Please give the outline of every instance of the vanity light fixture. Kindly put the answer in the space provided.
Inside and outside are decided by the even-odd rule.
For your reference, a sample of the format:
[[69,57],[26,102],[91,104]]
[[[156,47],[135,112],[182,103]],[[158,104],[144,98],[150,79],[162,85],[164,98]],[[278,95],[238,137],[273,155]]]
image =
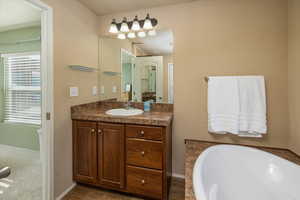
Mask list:
[[117,34],[117,38],[122,39],[126,39],[126,33],[128,38],[135,38],[137,34],[138,37],[154,36],[156,35],[156,33],[155,29],[158,23],[158,20],[154,18],[151,18],[149,14],[147,14],[146,18],[141,20],[138,19],[138,16],[134,16],[136,17],[131,21],[127,21],[126,17],[123,18],[122,22],[118,23],[117,23],[115,19],[113,19],[109,29],[109,32],[113,34]]
[[134,38],[136,38],[136,36],[134,32],[131,32],[127,34],[127,37],[131,39]]
[[118,33],[118,31],[117,24],[115,19],[114,18],[110,26],[109,32],[114,34]]
[[137,16],[135,16],[135,17],[132,24],[131,30],[134,31],[139,31],[141,28],[139,21]]
[[148,31],[148,35],[151,36],[155,36],[156,34],[156,33],[155,29]]
[[144,22],[143,29],[148,30],[152,29],[153,27],[150,17],[150,16],[148,13]]
[[124,17],[122,22],[120,30],[122,32],[126,32],[124,33],[129,32],[129,28],[128,23],[126,17]]
[[123,40],[126,39],[126,35],[123,33],[119,33],[117,37],[119,37],[117,38]]
[[140,31],[139,33],[138,31],[138,37],[142,38],[146,37],[146,33],[144,31]]

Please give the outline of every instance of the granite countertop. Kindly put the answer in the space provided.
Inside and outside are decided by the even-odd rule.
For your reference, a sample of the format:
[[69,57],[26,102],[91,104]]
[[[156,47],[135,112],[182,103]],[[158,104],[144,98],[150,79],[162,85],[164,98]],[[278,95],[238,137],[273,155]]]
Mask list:
[[[117,116],[107,115],[105,112],[108,110],[115,108],[122,108],[124,103],[114,102],[105,102],[99,102],[74,106],[71,109],[71,116],[72,120],[79,120],[98,121],[105,122],[120,123],[124,123],[142,125],[164,126],[168,126],[172,123],[173,115],[172,109],[168,108],[165,108],[164,105],[156,105],[151,112],[145,112],[141,115],[129,116]],[[137,108],[141,108],[141,104],[134,104],[133,107]],[[164,107],[160,109],[156,106]],[[167,107],[170,104],[166,104]]]

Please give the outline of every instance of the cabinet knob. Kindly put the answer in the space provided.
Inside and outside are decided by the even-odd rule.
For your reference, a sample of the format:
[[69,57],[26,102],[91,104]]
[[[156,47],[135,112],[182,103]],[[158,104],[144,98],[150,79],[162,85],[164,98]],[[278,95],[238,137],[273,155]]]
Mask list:
[[99,134],[103,132],[102,131],[101,129],[98,129],[98,132]]
[[91,132],[94,133],[95,131],[95,129],[91,129]]
[[145,184],[145,180],[141,180],[141,183],[144,184]]
[[144,150],[143,152],[142,150],[141,155],[144,156],[145,154]]
[[144,131],[142,131],[139,133],[143,136],[145,134]]

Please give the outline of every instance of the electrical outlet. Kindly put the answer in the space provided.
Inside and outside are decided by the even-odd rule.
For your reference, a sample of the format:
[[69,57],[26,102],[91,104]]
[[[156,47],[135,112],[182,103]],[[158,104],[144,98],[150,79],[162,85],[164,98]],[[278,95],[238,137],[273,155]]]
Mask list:
[[71,87],[69,88],[70,90],[70,97],[75,97],[79,96],[79,91],[78,87]]
[[103,86],[101,86],[101,92],[100,90],[101,94],[103,94],[105,93],[105,87]]
[[113,86],[112,88],[112,92],[115,93],[117,92],[117,86]]
[[98,90],[97,86],[94,86],[92,89],[92,94],[93,96],[97,96],[98,92]]

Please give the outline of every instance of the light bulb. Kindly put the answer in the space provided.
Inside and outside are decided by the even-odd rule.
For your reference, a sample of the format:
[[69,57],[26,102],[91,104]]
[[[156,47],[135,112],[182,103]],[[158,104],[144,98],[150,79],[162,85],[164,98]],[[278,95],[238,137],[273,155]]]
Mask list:
[[113,34],[118,33],[118,30],[115,19],[114,18],[110,26],[109,31],[111,33],[115,33]]
[[147,14],[147,16],[144,22],[143,28],[147,30],[154,28],[153,27],[149,14]]
[[119,33],[118,35],[118,39],[122,39],[120,40],[126,39],[126,35],[123,33]]
[[124,18],[121,25],[120,31],[123,32],[129,32],[129,28],[127,23],[127,19],[125,18]]
[[134,32],[131,32],[127,34],[127,37],[130,38],[135,38],[136,36]]
[[136,15],[132,25],[131,30],[135,31],[139,31],[141,28],[137,17]]
[[143,31],[139,32],[138,33],[138,37],[142,38],[146,36],[146,33]]
[[150,30],[149,32],[148,30],[148,35],[151,36],[155,36],[156,35],[156,31],[154,30]]

